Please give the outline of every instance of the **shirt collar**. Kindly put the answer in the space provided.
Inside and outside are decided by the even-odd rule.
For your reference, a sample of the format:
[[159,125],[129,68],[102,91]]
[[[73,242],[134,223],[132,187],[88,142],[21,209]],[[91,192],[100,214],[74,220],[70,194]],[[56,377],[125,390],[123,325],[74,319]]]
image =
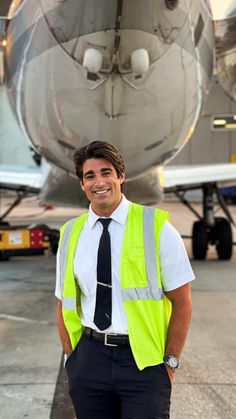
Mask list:
[[[122,195],[122,199],[119,205],[114,211],[109,218],[110,218],[115,221],[122,225],[124,225],[125,224],[128,213],[130,201],[129,202],[123,194]],[[100,217],[93,211],[90,204],[89,208],[88,223],[89,227],[92,229],[95,224]]]

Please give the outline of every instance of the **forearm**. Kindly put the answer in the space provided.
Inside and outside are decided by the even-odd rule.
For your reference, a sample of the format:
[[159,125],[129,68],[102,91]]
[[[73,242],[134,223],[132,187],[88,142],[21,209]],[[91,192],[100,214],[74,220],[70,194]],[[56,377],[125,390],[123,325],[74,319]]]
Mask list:
[[62,313],[62,304],[61,300],[58,300],[57,313],[57,322],[58,330],[63,350],[67,354],[72,352],[72,348],[70,340],[69,335],[65,326]]
[[172,313],[167,336],[166,354],[173,355],[177,356],[179,358],[183,349],[185,343],[189,328],[191,320],[192,308],[191,300],[184,304],[176,303],[172,303]]
[[191,290],[190,286],[191,285],[187,284],[173,291],[165,293],[172,303],[172,312],[169,326],[168,331],[166,349],[166,354],[170,355],[172,354],[178,357],[180,357],[188,332],[191,320],[192,311]]

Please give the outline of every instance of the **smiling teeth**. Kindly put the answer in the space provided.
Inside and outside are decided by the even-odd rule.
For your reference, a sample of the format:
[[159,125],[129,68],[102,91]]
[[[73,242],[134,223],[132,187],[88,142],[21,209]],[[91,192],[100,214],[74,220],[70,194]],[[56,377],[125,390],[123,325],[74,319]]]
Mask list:
[[102,194],[107,192],[109,190],[100,190],[102,191],[97,191],[94,193],[98,194]]

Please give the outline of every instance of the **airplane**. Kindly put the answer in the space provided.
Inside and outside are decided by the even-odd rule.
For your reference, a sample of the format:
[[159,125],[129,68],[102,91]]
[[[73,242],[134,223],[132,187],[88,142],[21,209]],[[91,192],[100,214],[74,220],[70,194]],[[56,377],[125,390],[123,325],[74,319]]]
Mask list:
[[[95,139],[108,140],[120,149],[125,159],[127,180],[124,191],[129,199],[151,205],[159,200],[165,178],[164,192],[174,191],[185,204],[184,191],[198,187],[203,190],[203,212],[193,226],[192,246],[194,259],[205,259],[209,244],[215,246],[219,259],[230,259],[232,252],[231,216],[218,191],[217,183],[236,179],[236,171],[233,165],[212,166],[199,176],[195,167],[189,179],[185,170],[175,172],[173,168],[164,165],[177,155],[192,136],[209,92],[215,59],[219,80],[228,95],[235,99],[235,49],[233,41],[236,33],[236,2],[231,0],[227,13],[213,25],[210,1],[205,0],[42,0],[15,0],[11,3],[8,15],[1,22],[3,61],[2,69],[9,101],[22,131],[37,155],[41,156],[52,165],[42,188],[41,195],[44,200],[86,204],[75,177],[72,157],[74,150]],[[214,216],[214,196],[216,196],[228,219]]]

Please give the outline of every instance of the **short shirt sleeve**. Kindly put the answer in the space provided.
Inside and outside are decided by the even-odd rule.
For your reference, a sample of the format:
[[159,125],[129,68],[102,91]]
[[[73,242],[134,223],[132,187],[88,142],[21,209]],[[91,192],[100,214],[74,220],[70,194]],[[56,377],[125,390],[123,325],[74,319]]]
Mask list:
[[162,283],[164,291],[171,291],[180,287],[187,283],[188,283],[195,279],[183,241],[180,235],[174,227],[167,221],[166,221],[161,232],[160,239],[160,255],[161,271]]
[[61,294],[60,276],[60,258],[59,251],[57,252],[56,261],[56,280],[55,295],[57,298],[61,300],[62,299]]

